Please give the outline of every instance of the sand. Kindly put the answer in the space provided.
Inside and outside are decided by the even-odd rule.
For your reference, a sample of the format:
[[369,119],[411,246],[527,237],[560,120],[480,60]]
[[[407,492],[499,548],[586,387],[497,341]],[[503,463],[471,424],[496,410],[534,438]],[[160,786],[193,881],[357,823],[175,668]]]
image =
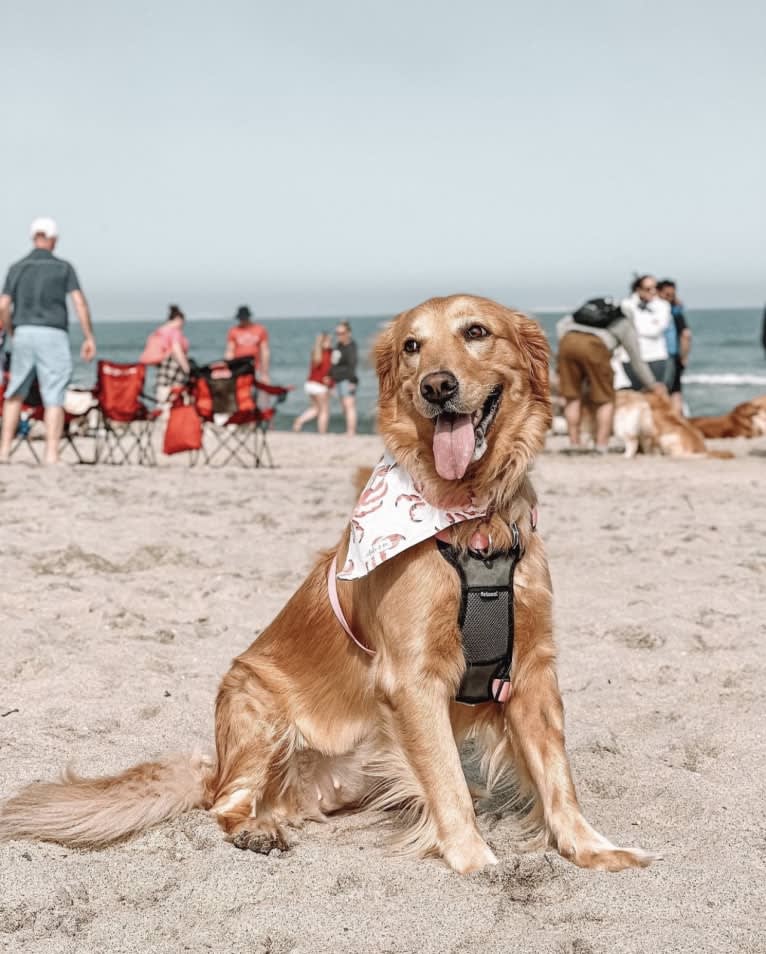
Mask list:
[[[515,854],[509,818],[483,814],[480,825],[500,858],[498,867],[460,878],[437,860],[402,860],[387,851],[385,826],[365,813],[292,832],[293,848],[277,858],[238,851],[223,841],[212,818],[197,811],[121,845],[93,853],[22,841],[0,845],[0,949],[40,954],[79,952],[455,952],[753,952],[766,950],[764,792],[766,528],[763,513],[764,441],[733,443],[737,460],[576,458],[548,451],[536,467],[541,519],[555,586],[560,679],[566,708],[568,747],[581,800],[591,822],[619,843],[638,844],[664,857],[648,870],[609,874],[579,870],[552,852]],[[374,463],[381,449],[377,438],[278,434],[272,437],[276,471],[186,470],[178,460],[157,468],[36,468],[19,464],[0,469],[0,567],[3,661],[0,671],[0,796],[71,763],[86,773],[108,773],[162,752],[210,746],[215,688],[230,660],[266,626],[302,578],[317,550],[335,542],[352,503],[351,476],[355,465]]]

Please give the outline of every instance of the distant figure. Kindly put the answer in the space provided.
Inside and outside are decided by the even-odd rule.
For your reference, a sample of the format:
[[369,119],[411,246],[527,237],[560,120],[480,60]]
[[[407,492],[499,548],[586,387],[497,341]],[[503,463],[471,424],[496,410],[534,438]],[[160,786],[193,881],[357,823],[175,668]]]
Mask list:
[[[667,385],[668,361],[668,353],[665,333],[672,320],[670,307],[667,301],[658,297],[656,279],[650,275],[642,275],[634,280],[631,287],[632,294],[622,302],[622,309],[632,320],[638,339],[641,357],[649,366],[655,378]],[[625,370],[634,390],[640,390],[644,385],[630,363],[626,363]]]
[[599,453],[606,453],[612,429],[615,401],[614,378],[610,355],[619,347],[624,348],[643,388],[667,394],[665,385],[657,380],[641,357],[637,336],[631,320],[616,308],[617,315],[606,327],[579,324],[570,314],[559,320],[555,328],[559,340],[558,359],[559,390],[565,401],[564,415],[567,423],[570,446],[573,450],[582,449],[580,432],[584,391],[587,384],[588,398],[596,407],[596,424],[595,447]]
[[334,383],[330,375],[330,370],[332,363],[332,341],[329,333],[324,332],[317,336],[312,350],[309,376],[303,388],[310,399],[310,406],[295,420],[292,431],[299,432],[304,424],[316,418],[319,434],[326,434],[329,421],[329,407],[330,389]]
[[336,385],[346,421],[346,434],[353,437],[356,433],[357,420],[356,401],[356,392],[358,381],[356,373],[357,359],[357,347],[352,338],[350,324],[346,320],[338,323],[335,330],[336,340],[335,348],[332,353],[332,364],[330,370],[330,376]]
[[38,218],[33,221],[30,232],[34,247],[32,251],[9,269],[0,299],[0,327],[13,337],[10,383],[5,398],[0,439],[0,462],[7,462],[18,425],[22,405],[36,377],[43,402],[46,440],[44,462],[53,464],[59,461],[59,444],[63,432],[65,393],[72,374],[72,362],[68,334],[67,294],[71,297],[84,337],[81,349],[81,359],[90,362],[97,352],[88,305],[72,264],[53,255],[58,240],[58,227],[52,218]]
[[262,325],[251,321],[252,314],[248,306],[239,306],[235,318],[237,325],[229,330],[224,357],[228,360],[244,357],[250,357],[254,359],[257,378],[265,383],[270,383],[270,358],[269,337],[266,328]]
[[158,405],[167,411],[169,404],[169,398],[173,387],[184,384],[188,381],[190,366],[188,358],[189,342],[183,332],[185,321],[185,315],[178,305],[170,305],[167,319],[152,335],[161,341],[162,357],[157,368],[155,395]]
[[683,371],[687,364],[691,348],[692,334],[687,324],[682,303],[677,296],[676,283],[670,279],[663,279],[657,284],[658,296],[670,304],[672,320],[666,331],[666,337],[670,367],[664,378],[670,393],[672,407],[678,415],[683,417],[684,413],[682,390],[682,379]]

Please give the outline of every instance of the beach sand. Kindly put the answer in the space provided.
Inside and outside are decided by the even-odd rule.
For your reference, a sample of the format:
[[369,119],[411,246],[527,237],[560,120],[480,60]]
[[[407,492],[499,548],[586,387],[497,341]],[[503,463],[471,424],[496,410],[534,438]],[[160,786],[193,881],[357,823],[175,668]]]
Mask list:
[[[500,859],[498,867],[460,878],[439,861],[392,857],[380,816],[354,815],[292,833],[293,849],[277,858],[238,851],[224,842],[213,819],[199,810],[113,848],[91,852],[26,842],[0,844],[0,948],[8,952],[297,952],[548,952],[560,954],[631,952],[763,952],[766,948],[766,882],[764,692],[766,552],[763,493],[766,442],[734,443],[737,460],[575,458],[548,451],[537,463],[535,481],[540,497],[540,531],[547,546],[554,584],[559,673],[567,715],[567,744],[582,805],[590,821],[617,843],[637,844],[664,857],[647,870],[611,874],[579,870],[551,851],[519,855],[512,848],[512,824],[501,814],[482,814],[479,823]],[[55,773],[68,762],[87,774],[109,773],[163,752],[211,747],[215,688],[232,659],[266,626],[298,585],[318,550],[335,543],[351,507],[353,468],[375,462],[381,450],[378,438],[274,434],[271,439],[278,470],[189,470],[176,460],[157,468],[37,468],[20,464],[0,469],[0,578],[3,624],[0,675],[0,796]]]

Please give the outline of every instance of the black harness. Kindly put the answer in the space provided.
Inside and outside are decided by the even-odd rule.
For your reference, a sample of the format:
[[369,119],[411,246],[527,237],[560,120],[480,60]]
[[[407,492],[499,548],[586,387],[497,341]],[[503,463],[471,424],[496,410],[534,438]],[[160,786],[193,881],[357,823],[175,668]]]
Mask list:
[[486,554],[469,550],[461,552],[444,542],[437,540],[437,545],[441,554],[458,572],[461,584],[461,600],[458,621],[461,631],[466,667],[455,701],[471,705],[500,700],[503,684],[509,683],[512,666],[514,635],[514,569],[523,555],[518,527],[515,523],[511,527],[513,541],[511,549]]

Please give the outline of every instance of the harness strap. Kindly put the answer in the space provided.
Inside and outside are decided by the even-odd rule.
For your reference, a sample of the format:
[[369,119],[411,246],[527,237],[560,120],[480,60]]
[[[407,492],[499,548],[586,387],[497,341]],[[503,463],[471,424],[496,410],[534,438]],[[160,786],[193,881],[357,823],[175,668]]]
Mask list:
[[514,570],[522,555],[520,535],[517,527],[514,523],[511,527],[514,542],[509,550],[484,552],[472,550],[458,551],[441,541],[437,545],[440,553],[458,574],[461,588],[461,598],[458,622],[462,636],[462,643],[466,666],[456,698],[458,702],[471,705],[493,701],[502,702],[510,696],[514,638]]
[[[506,652],[499,666],[493,666],[494,670],[493,677],[489,684],[490,696],[481,700],[465,698],[464,690],[472,666],[467,659],[468,667],[456,699],[468,703],[493,700],[499,703],[506,703],[511,693],[510,671],[512,660],[513,638],[513,571],[522,554],[520,549],[518,529],[514,523],[513,528],[516,544],[510,553],[504,555],[510,559],[508,583],[499,589],[509,590],[508,631],[508,642]],[[334,555],[328,570],[327,579],[329,601],[334,614],[345,632],[358,648],[371,657],[376,655],[376,651],[368,647],[355,636],[344,614],[338,597],[336,576],[337,570],[337,555]],[[480,587],[469,587],[463,574],[447,552],[452,549],[446,546],[444,538],[448,531],[435,535],[440,542],[439,549],[443,551],[443,555],[458,571],[461,577],[461,618],[464,612],[467,593],[469,589],[476,589]],[[478,531],[472,537],[471,546],[476,543],[475,551],[485,551],[491,547],[491,541]],[[529,514],[533,532],[537,529],[538,513],[536,505]],[[480,666],[475,666],[477,676]],[[484,556],[477,557],[484,560]]]
[[334,556],[328,571],[327,581],[330,604],[337,619],[347,634],[356,645],[364,652],[371,656],[375,655],[375,651],[369,648],[356,638],[347,621],[339,602],[336,579],[337,563],[337,556]]

